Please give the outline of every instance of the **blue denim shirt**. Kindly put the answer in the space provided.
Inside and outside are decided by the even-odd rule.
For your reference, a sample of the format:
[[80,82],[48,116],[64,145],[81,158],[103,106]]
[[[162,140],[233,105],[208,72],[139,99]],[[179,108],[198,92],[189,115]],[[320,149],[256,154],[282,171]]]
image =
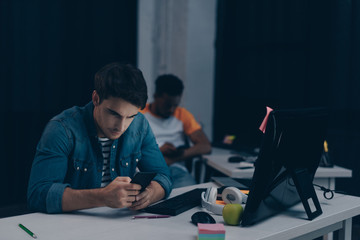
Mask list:
[[[28,186],[28,205],[31,210],[53,213],[57,213],[62,212],[62,198],[65,187],[70,187],[74,189],[85,189],[100,188],[102,178],[103,160],[100,143],[98,141],[96,127],[94,122],[93,113],[94,106],[92,102],[83,107],[74,107],[67,110],[56,116],[48,123],[38,144],[35,157],[33,163]],[[172,185],[169,170],[156,142],[155,138],[147,121],[143,115],[139,112],[135,117],[131,124],[122,136],[112,143],[110,157],[110,170],[111,178],[114,179],[118,176],[126,176],[133,177],[137,166],[140,171],[153,172],[158,173],[154,179],[164,188],[166,197],[169,195]]]

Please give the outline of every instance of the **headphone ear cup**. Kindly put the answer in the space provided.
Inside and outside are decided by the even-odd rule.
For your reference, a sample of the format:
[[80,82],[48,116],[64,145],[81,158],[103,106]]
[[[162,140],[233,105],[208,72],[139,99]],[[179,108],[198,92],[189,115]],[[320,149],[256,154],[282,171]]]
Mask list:
[[224,206],[223,205],[219,205],[215,203],[216,201],[217,193],[217,189],[215,188],[211,189],[209,188],[205,191],[207,192],[202,192],[201,197],[201,201],[202,207],[213,213],[218,215],[222,215],[222,210]]
[[234,187],[227,187],[229,188],[225,188],[222,193],[222,198],[224,202],[228,204],[229,203],[236,203],[240,204],[247,201],[247,196],[238,189]]
[[210,203],[214,204],[216,203],[217,195],[217,188],[213,187],[211,187],[207,189],[205,193],[205,200]]

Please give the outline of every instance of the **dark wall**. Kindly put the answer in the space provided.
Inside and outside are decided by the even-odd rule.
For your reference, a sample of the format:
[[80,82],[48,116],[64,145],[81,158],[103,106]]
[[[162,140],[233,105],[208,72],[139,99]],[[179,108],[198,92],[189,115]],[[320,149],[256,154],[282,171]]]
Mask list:
[[77,105],[83,105],[90,101],[93,88],[93,80],[95,72],[105,64],[115,61],[122,61],[136,64],[136,47],[137,1],[101,0],[84,0],[70,1],[54,0],[50,1],[44,0],[33,1],[21,0],[1,0],[0,5],[0,73],[1,84],[0,93],[1,108],[0,119],[0,163],[0,187],[2,191],[0,202],[0,206],[21,203],[25,203],[27,183],[36,145],[47,122],[51,117],[65,109]]
[[265,114],[265,105],[276,109],[283,108],[296,108],[324,106],[330,108],[330,114],[327,137],[332,157],[336,164],[348,167],[354,170],[352,179],[339,181],[337,186],[351,193],[360,195],[360,189],[350,188],[360,181],[357,148],[359,144],[360,129],[358,123],[360,119],[360,70],[359,66],[360,56],[360,5],[359,1],[323,0],[316,1],[308,0],[277,0],[273,1],[259,0],[253,1],[219,0],[218,5],[216,48],[216,75],[214,121],[214,141],[221,141],[225,134],[236,134],[242,143],[254,146],[260,145],[262,135],[258,129]]

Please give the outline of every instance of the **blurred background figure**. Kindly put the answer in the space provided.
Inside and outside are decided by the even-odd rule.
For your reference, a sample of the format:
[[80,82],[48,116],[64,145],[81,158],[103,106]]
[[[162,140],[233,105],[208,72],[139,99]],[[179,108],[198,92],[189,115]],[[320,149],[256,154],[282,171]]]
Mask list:
[[142,112],[148,120],[153,131],[161,151],[170,169],[172,179],[174,188],[196,184],[194,179],[185,166],[186,161],[192,161],[192,158],[204,154],[210,153],[211,149],[211,144],[207,137],[203,131],[201,126],[190,112],[183,107],[179,107],[184,87],[183,83],[177,76],[170,74],[160,75],[156,80],[155,85],[154,102],[147,104]]

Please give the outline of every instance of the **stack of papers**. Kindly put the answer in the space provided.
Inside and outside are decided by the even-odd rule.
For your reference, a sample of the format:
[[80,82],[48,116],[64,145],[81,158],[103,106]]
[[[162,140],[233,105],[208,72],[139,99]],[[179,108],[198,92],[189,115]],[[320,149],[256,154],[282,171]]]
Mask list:
[[223,224],[204,224],[198,223],[198,240],[225,240],[225,229]]

